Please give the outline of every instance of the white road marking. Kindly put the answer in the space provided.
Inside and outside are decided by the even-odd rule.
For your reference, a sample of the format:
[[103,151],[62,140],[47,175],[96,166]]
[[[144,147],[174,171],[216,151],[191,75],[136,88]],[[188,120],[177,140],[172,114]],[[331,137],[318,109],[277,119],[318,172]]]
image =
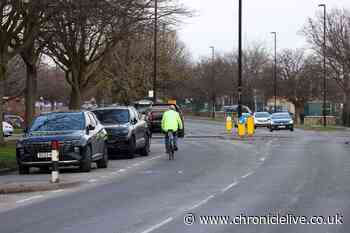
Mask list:
[[87,181],[90,183],[94,183],[98,181],[97,179],[91,179]]
[[253,174],[253,172],[250,172],[246,174],[240,177],[244,179]]
[[125,172],[127,170],[125,169],[119,169],[118,172]]
[[225,192],[229,190],[238,184],[238,182],[235,182],[229,185],[220,191]]
[[194,210],[195,209],[205,204],[210,200],[215,197],[214,195],[210,195],[210,196],[196,204],[187,210],[188,211]]
[[125,169],[131,169],[133,167],[129,166]]
[[180,170],[176,173],[181,174],[183,174],[183,172],[184,171]]
[[23,199],[15,202],[18,204],[22,203],[36,199],[41,198],[44,196],[42,195],[35,195],[37,196],[33,196],[25,199]]
[[260,161],[264,162],[266,158],[265,157],[261,157],[263,158],[260,158]]
[[115,175],[119,173],[116,171],[114,172],[109,173],[113,175]]
[[149,233],[157,229],[170,222],[173,221],[173,218],[169,217],[169,218],[163,221],[156,225],[155,225],[148,229],[142,232],[143,233]]
[[66,191],[62,189],[60,189],[52,191],[52,193],[58,193]]
[[102,179],[107,178],[109,177],[107,176],[101,176]]
[[138,163],[136,163],[131,166],[136,167],[140,166],[140,164]]

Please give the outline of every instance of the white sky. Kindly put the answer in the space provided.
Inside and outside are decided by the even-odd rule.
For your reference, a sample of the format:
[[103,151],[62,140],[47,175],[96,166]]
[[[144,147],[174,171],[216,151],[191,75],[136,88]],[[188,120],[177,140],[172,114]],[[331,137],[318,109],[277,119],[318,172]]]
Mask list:
[[[267,48],[273,48],[273,35],[269,32],[274,31],[278,32],[277,39],[277,43],[278,49],[287,48],[307,47],[305,40],[298,32],[302,29],[309,17],[314,17],[317,11],[322,12],[322,8],[318,7],[318,4],[325,3],[328,10],[335,7],[346,8],[350,10],[350,0],[249,0],[243,0],[243,47],[247,46],[248,42],[263,42]],[[204,56],[209,56],[211,52],[209,46],[215,46],[216,51],[222,53],[229,52],[237,48],[238,34],[238,0],[180,0],[181,3],[196,11],[197,16],[187,20],[185,24],[181,25],[180,33],[180,39],[185,42],[194,59]]]

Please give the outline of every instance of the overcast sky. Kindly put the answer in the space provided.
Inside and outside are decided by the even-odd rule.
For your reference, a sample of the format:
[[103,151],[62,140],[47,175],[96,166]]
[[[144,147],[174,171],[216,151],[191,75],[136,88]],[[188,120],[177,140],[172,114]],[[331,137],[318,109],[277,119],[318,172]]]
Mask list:
[[[350,0],[247,0],[243,0],[243,44],[244,48],[249,42],[260,42],[265,43],[266,47],[273,49],[273,36],[269,33],[275,30],[278,34],[278,49],[287,48],[307,47],[304,37],[298,34],[307,21],[308,17],[313,17],[317,12],[322,10],[317,4],[326,3],[328,9],[337,7],[350,9]],[[192,54],[194,59],[204,56],[210,55],[210,46],[215,46],[216,50],[221,53],[229,52],[237,48],[238,32],[238,0],[179,0],[185,5],[196,11],[197,16],[188,20],[181,26],[180,37]]]

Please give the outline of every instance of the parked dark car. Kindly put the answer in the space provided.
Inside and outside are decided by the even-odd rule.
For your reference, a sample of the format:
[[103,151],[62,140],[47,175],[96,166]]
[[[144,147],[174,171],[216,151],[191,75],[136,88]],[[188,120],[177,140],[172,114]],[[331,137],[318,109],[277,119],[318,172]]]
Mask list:
[[90,172],[92,162],[96,162],[98,168],[106,168],[108,165],[108,157],[106,144],[107,140],[107,132],[97,119],[93,113],[86,111],[80,112],[60,112],[48,113],[40,115],[36,118],[29,129],[25,130],[25,134],[22,139],[18,140],[16,148],[17,160],[20,174],[28,174],[31,167],[37,167],[47,169],[52,165],[51,158],[51,154],[52,148],[51,144],[54,140],[59,142],[59,166],[79,166],[82,172]]
[[274,130],[288,130],[293,131],[294,129],[294,122],[292,116],[287,112],[281,112],[277,113],[273,113],[271,116],[270,130],[271,132]]
[[140,115],[134,107],[120,107],[110,107],[97,109],[93,111],[97,117],[104,126],[108,134],[108,139],[107,143],[108,149],[109,154],[114,156],[126,152],[127,158],[133,158],[137,152],[143,156],[148,156],[150,151],[150,142],[151,134],[146,121],[141,119]]
[[[153,104],[151,108],[148,110],[146,119],[149,125],[150,129],[152,133],[159,133],[162,131],[161,128],[161,124],[163,113],[168,110],[170,105],[172,105],[174,104]],[[185,131],[184,120],[183,115],[179,107],[180,106],[174,105],[175,106],[177,112],[179,113],[182,120],[183,125],[183,129],[181,130],[179,130],[178,135],[180,137],[184,137],[185,133]]]

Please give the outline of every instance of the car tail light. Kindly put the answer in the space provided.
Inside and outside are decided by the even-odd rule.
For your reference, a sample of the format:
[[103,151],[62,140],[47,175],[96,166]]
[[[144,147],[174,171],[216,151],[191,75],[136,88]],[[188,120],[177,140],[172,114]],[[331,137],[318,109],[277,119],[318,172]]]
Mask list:
[[52,141],[51,144],[52,150],[57,150],[58,152],[59,148],[59,142],[57,141]]

